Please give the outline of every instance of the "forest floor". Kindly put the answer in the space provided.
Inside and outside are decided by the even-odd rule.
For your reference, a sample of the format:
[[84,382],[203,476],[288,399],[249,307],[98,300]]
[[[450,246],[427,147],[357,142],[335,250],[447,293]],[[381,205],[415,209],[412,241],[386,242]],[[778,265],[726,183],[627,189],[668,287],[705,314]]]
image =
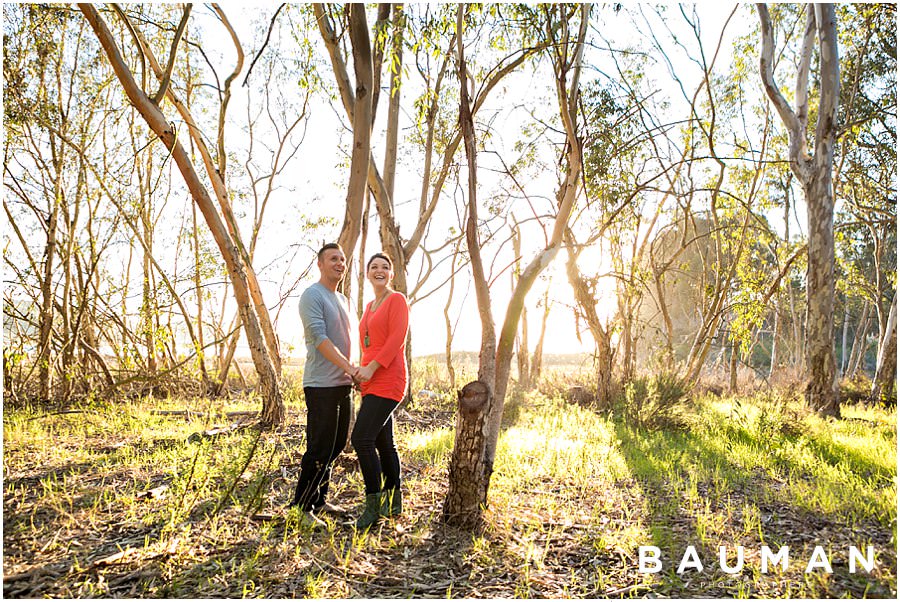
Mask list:
[[[454,529],[440,522],[455,421],[455,400],[423,371],[414,390],[430,389],[397,412],[396,435],[405,477],[403,514],[362,534],[343,521],[330,519],[327,531],[311,532],[298,525],[296,514],[282,510],[293,490],[305,444],[303,403],[295,387],[287,387],[288,421],[281,432],[261,432],[252,427],[195,437],[211,428],[251,422],[253,417],[226,413],[258,410],[254,396],[226,400],[153,398],[69,407],[68,413],[10,409],[3,413],[3,597],[340,598],[816,597],[897,598],[897,411],[845,404],[841,420],[824,420],[805,411],[799,401],[762,393],[740,398],[700,396],[689,402],[678,425],[648,431],[631,427],[619,417],[567,402],[550,392],[514,392],[508,401],[484,526],[476,533]],[[362,500],[362,484],[352,451],[339,457],[333,476],[333,501],[353,510]],[[788,568],[762,569],[761,546],[789,546]],[[652,574],[639,571],[639,545],[660,548],[661,570]],[[850,567],[849,546],[874,552],[874,568]],[[744,548],[744,567],[733,575],[719,567],[720,546],[724,546],[727,567],[736,566],[739,546]],[[691,545],[704,567],[677,571]]]

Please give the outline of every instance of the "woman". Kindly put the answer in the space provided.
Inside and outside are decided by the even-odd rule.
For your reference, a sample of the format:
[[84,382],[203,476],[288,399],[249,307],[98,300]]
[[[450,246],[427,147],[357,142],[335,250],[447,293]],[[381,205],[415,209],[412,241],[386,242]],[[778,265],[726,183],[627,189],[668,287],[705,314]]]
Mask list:
[[357,372],[362,394],[362,402],[350,440],[357,454],[365,485],[366,495],[365,507],[356,524],[359,529],[368,528],[385,516],[395,516],[401,512],[400,463],[394,442],[392,414],[406,393],[408,377],[405,353],[409,316],[409,308],[406,296],[393,290],[390,285],[394,274],[391,260],[383,253],[377,253],[370,258],[366,269],[367,277],[373,288],[376,298],[367,305],[359,324],[360,346],[362,354],[361,365]]

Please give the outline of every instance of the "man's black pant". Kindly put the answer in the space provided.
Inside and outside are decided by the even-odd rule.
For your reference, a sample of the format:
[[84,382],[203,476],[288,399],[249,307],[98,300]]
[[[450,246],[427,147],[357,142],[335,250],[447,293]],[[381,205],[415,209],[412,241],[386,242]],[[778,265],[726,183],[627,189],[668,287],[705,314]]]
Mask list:
[[348,434],[351,405],[352,386],[348,385],[332,387],[304,387],[304,391],[307,409],[307,448],[301,460],[301,471],[291,506],[299,506],[301,510],[307,511],[324,505],[329,486],[332,464],[346,445]]

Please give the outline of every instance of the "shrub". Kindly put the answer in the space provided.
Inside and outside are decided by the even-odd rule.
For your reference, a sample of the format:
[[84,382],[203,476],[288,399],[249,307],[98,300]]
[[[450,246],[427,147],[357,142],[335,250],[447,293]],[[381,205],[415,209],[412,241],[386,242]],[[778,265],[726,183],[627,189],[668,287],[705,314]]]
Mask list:
[[682,428],[686,425],[682,413],[684,403],[688,397],[688,390],[683,381],[674,374],[665,372],[653,376],[637,378],[626,385],[623,405],[624,417],[629,424],[636,427],[651,430],[666,426]]

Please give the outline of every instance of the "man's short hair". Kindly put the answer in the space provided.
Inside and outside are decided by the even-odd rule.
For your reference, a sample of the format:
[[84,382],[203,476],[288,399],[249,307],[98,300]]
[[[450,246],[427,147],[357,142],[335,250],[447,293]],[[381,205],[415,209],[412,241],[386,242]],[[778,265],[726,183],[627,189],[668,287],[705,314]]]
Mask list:
[[317,256],[317,260],[321,262],[326,251],[331,249],[335,249],[340,250],[343,254],[343,250],[339,243],[331,242],[333,243],[328,243],[322,246],[322,248],[318,251]]

